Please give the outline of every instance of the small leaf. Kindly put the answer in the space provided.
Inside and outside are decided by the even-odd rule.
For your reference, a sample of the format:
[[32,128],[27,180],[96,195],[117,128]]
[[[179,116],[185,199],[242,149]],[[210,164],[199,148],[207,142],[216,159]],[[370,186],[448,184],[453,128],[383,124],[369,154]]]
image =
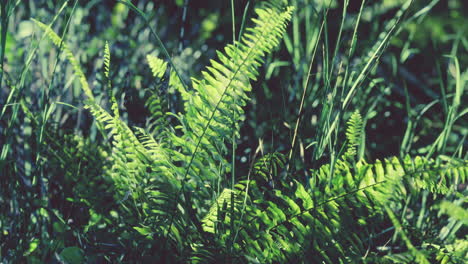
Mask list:
[[34,239],[30,242],[28,251],[24,254],[24,256],[28,256],[29,255],[36,250],[39,244],[39,239],[36,238]]
[[83,250],[77,247],[68,247],[64,249],[63,249],[61,253],[60,252],[60,257],[65,263],[74,264],[84,263],[85,262]]
[[144,227],[145,226],[141,227],[132,227],[142,235],[147,236],[151,234],[152,232],[150,228],[148,227]]

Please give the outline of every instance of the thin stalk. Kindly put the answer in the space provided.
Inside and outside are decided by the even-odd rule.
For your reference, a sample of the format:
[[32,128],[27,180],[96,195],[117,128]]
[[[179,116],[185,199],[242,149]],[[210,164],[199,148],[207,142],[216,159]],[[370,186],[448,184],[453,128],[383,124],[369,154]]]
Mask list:
[[8,0],[7,1],[2,3],[0,9],[1,22],[0,43],[0,87],[1,89],[3,79],[4,67],[4,62],[6,46],[6,40],[8,27],[9,15],[8,16],[9,11],[10,1]]
[[180,80],[181,84],[183,85],[185,90],[188,90],[188,87],[184,80],[183,80],[181,75],[177,68],[173,62],[170,55],[161,39],[160,39],[158,35],[155,31],[150,25],[149,21],[145,13],[138,8],[129,1],[127,0],[116,0],[128,6],[133,11],[143,18],[143,19],[149,28],[151,33],[162,50],[166,58]]
[[236,39],[236,34],[235,17],[235,9],[234,0],[231,0],[231,10],[232,26],[232,33],[233,43],[235,43]]
[[296,121],[294,132],[292,140],[291,147],[288,158],[288,163],[286,171],[289,171],[289,167],[292,159],[293,154],[299,127],[303,110],[306,94],[307,96],[307,90],[309,86],[309,82],[311,74],[313,63],[315,59],[316,52],[318,48],[319,44],[320,37],[324,28],[325,20],[324,20],[321,25],[317,41],[316,42],[310,62],[305,84],[304,85],[301,101],[298,112],[298,117]]

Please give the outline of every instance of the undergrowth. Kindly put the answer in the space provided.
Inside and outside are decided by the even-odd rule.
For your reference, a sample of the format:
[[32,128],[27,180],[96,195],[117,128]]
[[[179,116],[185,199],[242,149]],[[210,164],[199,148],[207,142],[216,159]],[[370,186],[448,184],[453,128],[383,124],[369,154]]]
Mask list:
[[[104,262],[201,263],[460,263],[468,260],[466,192],[468,166],[465,148],[466,129],[459,128],[468,109],[462,104],[468,72],[461,67],[455,52],[450,57],[450,78],[444,84],[443,94],[420,110],[410,108],[411,97],[406,89],[407,128],[401,141],[400,154],[371,160],[367,137],[368,125],[378,113],[386,88],[377,73],[384,53],[391,42],[409,23],[423,19],[432,7],[431,3],[416,11],[411,9],[413,1],[404,1],[382,28],[372,45],[360,46],[359,28],[366,0],[352,17],[347,10],[350,1],[344,1],[337,36],[329,36],[330,6],[300,9],[309,1],[269,0],[255,4],[255,18],[247,22],[248,2],[240,22],[232,15],[233,41],[217,52],[204,71],[188,80],[150,23],[150,17],[129,1],[119,1],[120,7],[132,12],[149,26],[148,34],[159,46],[160,54],[145,54],[149,78],[153,87],[143,92],[144,122],[134,122],[124,106],[129,96],[115,88],[118,66],[114,62],[112,38],[103,45],[98,81],[90,82],[75,49],[67,42],[66,31],[78,2],[73,4],[62,34],[56,33],[53,28],[54,21],[67,6],[67,0],[49,24],[32,19],[40,33],[54,44],[58,53],[48,86],[35,99],[26,86],[28,69],[41,45],[33,44],[16,82],[11,76],[3,79],[7,16],[20,4],[9,1],[2,5],[2,43],[0,84],[9,94],[1,97],[1,171],[0,260],[8,263],[33,262],[99,263]],[[253,87],[268,89],[267,85],[272,79],[279,78],[278,69],[286,67],[295,74],[286,90],[294,90],[295,104],[284,114],[289,131],[279,138],[288,142],[286,148],[276,150],[269,143],[266,151],[261,139],[256,150],[251,149],[247,169],[238,157],[241,134],[252,115],[247,109],[252,99],[261,106]],[[435,104],[444,104],[445,110],[441,132],[429,144],[418,150],[411,146],[417,136],[415,128],[422,115]],[[70,63],[69,81],[81,89],[83,106],[49,100],[61,57]],[[82,119],[84,110],[92,116],[87,127],[67,131],[52,119],[60,117],[65,106],[76,111]],[[283,41],[292,65],[274,59]],[[312,121],[306,120],[308,108],[319,108]],[[307,32],[304,43],[299,43],[304,20]],[[353,27],[344,28],[350,18]],[[451,138],[463,138],[454,145]],[[235,4],[231,1],[233,15]]]

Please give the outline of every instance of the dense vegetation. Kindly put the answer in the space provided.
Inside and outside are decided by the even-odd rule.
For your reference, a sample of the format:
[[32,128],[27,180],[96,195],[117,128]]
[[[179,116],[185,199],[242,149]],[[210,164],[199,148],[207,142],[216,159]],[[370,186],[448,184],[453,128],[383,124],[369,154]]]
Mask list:
[[420,0],[351,1],[318,0],[212,1],[152,1],[3,0],[0,7],[0,263],[411,263],[465,263],[468,259],[468,211],[467,207],[468,145],[467,93],[468,69],[468,2],[461,0]]

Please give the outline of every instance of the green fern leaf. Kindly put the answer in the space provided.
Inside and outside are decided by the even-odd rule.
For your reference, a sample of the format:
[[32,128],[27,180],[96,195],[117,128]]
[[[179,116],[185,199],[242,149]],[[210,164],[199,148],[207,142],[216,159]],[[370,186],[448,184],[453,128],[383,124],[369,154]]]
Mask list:
[[166,70],[167,66],[167,62],[165,62],[161,59],[155,56],[151,55],[147,55],[147,60],[154,77],[158,79],[161,79],[163,76]]
[[347,147],[347,149],[344,155],[345,159],[349,158],[353,158],[356,156],[357,152],[357,148],[360,144],[363,133],[363,123],[362,118],[359,112],[355,111],[351,116],[347,124],[346,137],[348,142]]
[[82,88],[87,97],[94,102],[94,97],[90,88],[89,87],[87,80],[84,74],[78,61],[73,54],[66,43],[47,25],[43,24],[43,23],[32,18],[32,21],[43,30],[44,30],[47,37],[52,40],[52,41],[57,47],[61,47],[64,53],[68,60],[71,64],[75,72],[79,79]]

